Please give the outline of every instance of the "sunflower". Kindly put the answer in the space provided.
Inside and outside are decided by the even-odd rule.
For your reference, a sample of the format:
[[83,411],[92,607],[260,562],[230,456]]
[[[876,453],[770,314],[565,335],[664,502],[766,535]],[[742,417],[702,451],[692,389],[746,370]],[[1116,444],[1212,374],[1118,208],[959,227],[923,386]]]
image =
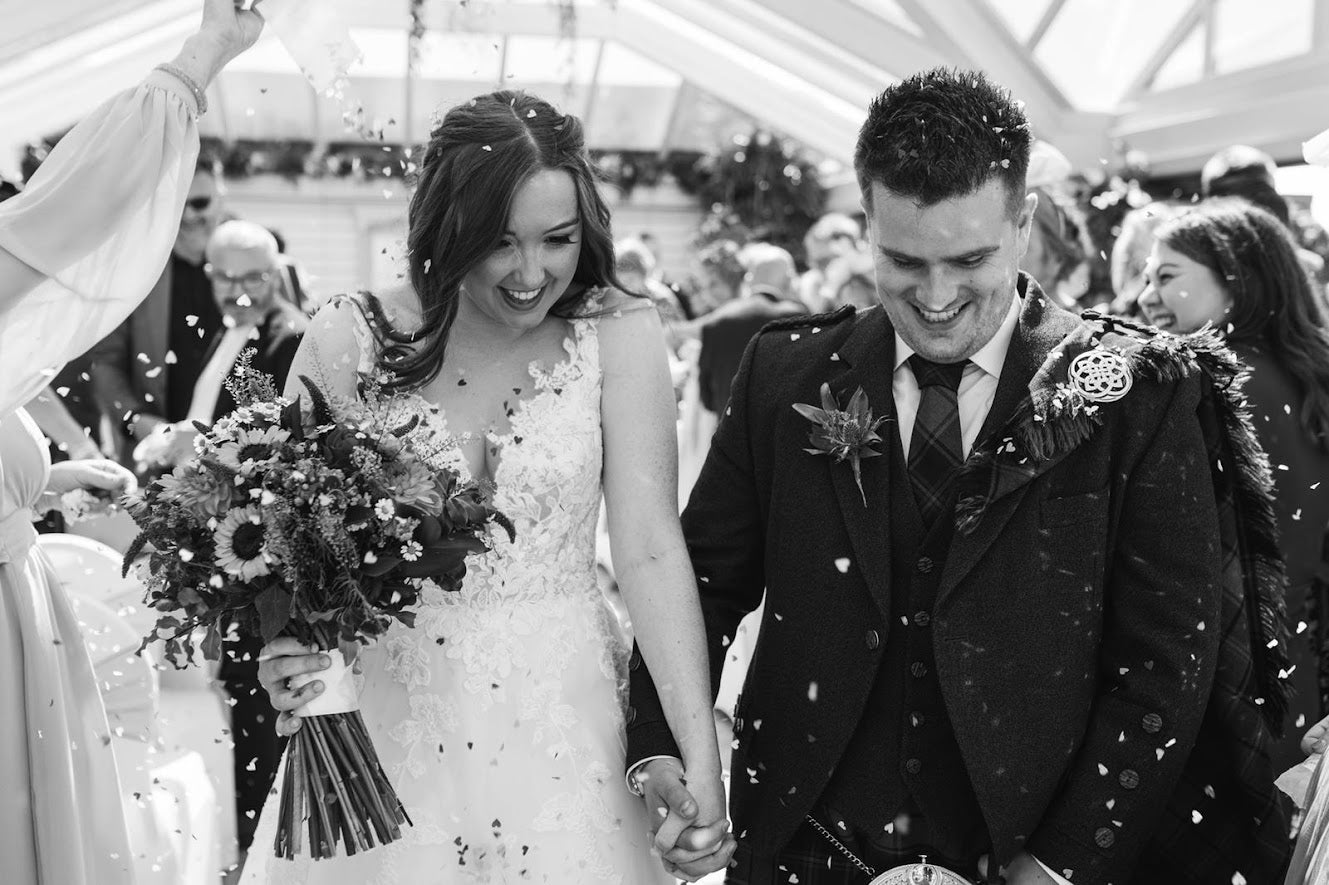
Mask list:
[[224,443],[217,448],[216,457],[220,463],[238,472],[246,465],[263,464],[275,458],[275,447],[289,438],[289,432],[279,427],[269,427],[264,429],[244,429],[237,432],[234,441]]
[[246,581],[269,573],[265,540],[265,531],[258,507],[233,508],[218,527],[214,535],[217,564],[226,572]]

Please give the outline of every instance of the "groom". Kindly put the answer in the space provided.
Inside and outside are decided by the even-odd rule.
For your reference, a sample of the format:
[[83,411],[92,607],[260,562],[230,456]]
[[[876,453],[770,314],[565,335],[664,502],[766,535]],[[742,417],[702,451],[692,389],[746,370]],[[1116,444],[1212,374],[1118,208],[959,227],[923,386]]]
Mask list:
[[[1243,608],[1227,621],[1219,507],[1201,420],[1204,376],[1184,369],[1141,374],[1146,335],[1085,322],[1058,308],[1016,267],[1028,243],[1036,197],[1025,195],[1030,133],[1020,105],[978,73],[934,70],[888,89],[873,102],[854,153],[883,308],[782,321],[767,327],[749,347],[683,521],[707,622],[714,685],[739,620],[766,596],[764,620],[735,719],[730,809],[736,841],[729,883],[858,883],[922,856],[973,881],[1019,883],[1270,882],[1287,859],[1286,821],[1273,791],[1263,747],[1269,736],[1245,681],[1226,689],[1220,641],[1255,659]],[[630,781],[645,797],[668,868],[692,878],[724,865],[733,845],[707,857],[689,851],[688,796],[654,683],[634,653],[629,738]],[[835,444],[822,408],[824,384],[840,410],[860,388],[880,425],[874,442],[866,415],[851,420],[842,460],[823,452]]]

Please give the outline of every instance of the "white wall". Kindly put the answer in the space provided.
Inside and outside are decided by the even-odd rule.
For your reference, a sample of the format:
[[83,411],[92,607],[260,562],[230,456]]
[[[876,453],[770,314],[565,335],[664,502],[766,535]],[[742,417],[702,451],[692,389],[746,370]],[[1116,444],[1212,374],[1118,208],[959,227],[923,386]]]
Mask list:
[[[287,241],[287,251],[312,278],[311,290],[325,296],[364,288],[379,289],[391,284],[401,271],[408,193],[400,181],[366,182],[337,179],[304,179],[294,182],[273,175],[227,182],[226,207],[236,215],[279,231]],[[703,217],[695,199],[671,186],[637,189],[627,201],[608,187],[604,192],[614,211],[614,235],[621,237],[649,231],[659,239],[665,272],[676,278],[686,276],[691,251],[689,243]]]

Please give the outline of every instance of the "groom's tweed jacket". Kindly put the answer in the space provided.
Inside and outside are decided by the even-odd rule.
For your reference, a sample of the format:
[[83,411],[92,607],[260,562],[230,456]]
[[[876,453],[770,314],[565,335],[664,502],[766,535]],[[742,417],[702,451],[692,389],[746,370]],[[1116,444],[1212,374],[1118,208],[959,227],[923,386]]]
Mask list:
[[[1050,351],[1086,324],[1049,303],[1035,284],[1021,277],[1024,304],[987,422],[959,480],[962,507],[931,617],[937,678],[999,863],[1025,849],[1076,883],[1274,881],[1289,852],[1285,820],[1270,780],[1267,725],[1255,711],[1260,687],[1271,608],[1231,581],[1230,523],[1206,442],[1206,403],[1214,382],[1202,371],[1137,371],[1133,390],[1117,403],[1101,404],[1094,423],[1055,430],[1030,424],[1028,393],[1047,381]],[[731,815],[740,846],[734,862],[745,882],[777,881],[778,856],[823,792],[863,714],[891,625],[890,458],[863,461],[864,506],[848,465],[805,452],[810,424],[790,406],[819,402],[818,389],[827,381],[842,404],[861,385],[879,415],[892,399],[893,331],[881,308],[772,324],[751,343],[683,521],[707,624],[714,688],[736,624],[766,595],[765,615],[738,712],[738,745],[732,761]],[[675,751],[650,674],[634,654],[628,762]],[[1040,435],[1056,453],[1035,459],[1018,445]],[[1108,335],[1103,344],[1141,352],[1141,335]],[[1155,877],[1164,861],[1182,866],[1180,878]],[[1189,860],[1204,855],[1203,875],[1186,876]]]

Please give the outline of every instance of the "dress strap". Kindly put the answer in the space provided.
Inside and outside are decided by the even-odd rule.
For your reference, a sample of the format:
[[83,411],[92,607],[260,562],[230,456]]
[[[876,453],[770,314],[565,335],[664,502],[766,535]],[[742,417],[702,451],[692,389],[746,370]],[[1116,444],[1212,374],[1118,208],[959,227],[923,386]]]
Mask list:
[[359,292],[354,294],[342,294],[333,299],[334,303],[345,303],[351,310],[353,330],[359,354],[357,373],[373,373],[378,355],[378,341],[369,323],[370,308],[366,300],[367,293]]

